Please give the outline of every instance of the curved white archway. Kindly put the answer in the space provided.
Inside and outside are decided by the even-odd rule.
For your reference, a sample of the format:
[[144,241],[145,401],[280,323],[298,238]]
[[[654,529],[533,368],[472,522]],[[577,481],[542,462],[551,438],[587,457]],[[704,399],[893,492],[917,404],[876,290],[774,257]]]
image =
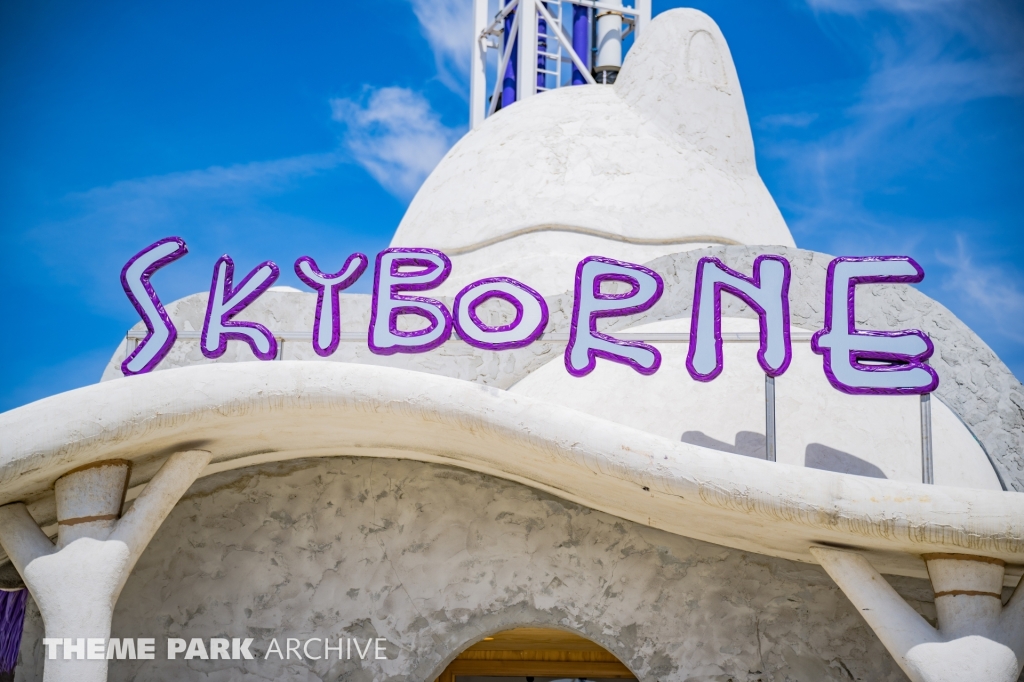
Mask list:
[[54,479],[72,468],[103,459],[122,458],[137,463],[132,486],[140,486],[170,452],[196,448],[212,451],[213,460],[203,475],[266,462],[321,455],[349,455],[399,458],[445,463],[523,483],[592,508],[681,535],[758,553],[814,563],[808,549],[816,543],[858,547],[883,572],[924,577],[920,553],[961,552],[991,556],[1015,564],[1024,563],[1024,498],[1018,495],[876,480],[744,458],[662,438],[543,401],[459,381],[405,370],[329,363],[276,362],[193,367],[100,384],[50,398],[0,415],[0,504],[43,497]]

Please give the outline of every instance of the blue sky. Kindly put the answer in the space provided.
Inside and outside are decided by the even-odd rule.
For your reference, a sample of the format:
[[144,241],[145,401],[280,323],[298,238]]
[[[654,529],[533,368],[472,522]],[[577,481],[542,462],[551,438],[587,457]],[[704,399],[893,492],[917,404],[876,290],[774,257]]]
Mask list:
[[[66,2],[14,0],[0,4],[0,224],[4,324],[0,411],[96,381],[125,330],[138,319],[118,283],[119,268],[140,248],[165,235],[184,236],[191,254],[153,278],[165,302],[205,288],[216,256],[228,252],[244,272],[266,258],[282,264],[282,283],[300,287],[289,266],[303,253],[338,264],[355,249],[371,254],[386,246],[418,184],[467,126],[469,0],[375,0],[358,6],[336,2]],[[971,325],[1019,376],[1024,375],[1024,11],[1020,3],[982,0],[704,0],[687,3],[654,0],[655,13],[677,6],[696,6],[716,19],[729,41],[747,101],[761,172],[801,247],[837,254],[908,254],[919,260],[928,274],[921,287]]]

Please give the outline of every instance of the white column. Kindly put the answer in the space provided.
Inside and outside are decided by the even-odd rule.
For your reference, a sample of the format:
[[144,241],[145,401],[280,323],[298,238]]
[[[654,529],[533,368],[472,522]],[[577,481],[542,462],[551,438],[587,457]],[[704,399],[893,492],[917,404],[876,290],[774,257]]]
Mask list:
[[517,101],[521,101],[536,94],[537,74],[537,25],[538,17],[536,9],[536,0],[519,0],[519,4],[516,10],[519,16],[519,38],[518,51],[519,63],[517,73]]
[[[622,16],[620,12],[603,9],[595,9],[596,25],[594,72],[598,83],[608,83],[613,82],[622,63]],[[603,4],[622,7],[622,0],[608,0]]]
[[953,554],[933,554],[924,556],[934,591],[940,633],[947,639],[956,639],[980,633],[995,634],[999,628],[1002,609],[1002,590],[1005,568],[1003,561]]
[[1004,569],[1001,561],[962,555],[925,555],[935,594],[939,628],[934,628],[906,603],[865,558],[856,552],[815,547],[810,551],[850,600],[912,682],[1016,682],[1024,664],[1024,590],[1019,587],[1004,609],[1000,603]]
[[648,26],[652,17],[652,0],[636,0],[635,7],[638,11],[638,15],[636,19],[635,38],[638,38],[642,30]]
[[57,659],[44,661],[44,682],[105,682],[107,674],[106,646],[109,638],[113,611],[118,597],[135,563],[169,512],[209,462],[210,452],[192,451],[172,454],[122,518],[120,514],[129,472],[129,463],[115,459],[68,473],[55,483],[58,515],[58,540],[56,547],[40,529],[21,502],[0,507],[0,542],[23,578],[42,614],[46,639],[60,639],[75,643],[82,638],[86,656],[90,639],[102,641],[103,659],[64,658],[64,646],[57,647]]
[[473,37],[470,76],[470,125],[471,129],[478,127],[484,120],[486,113],[486,55],[487,49],[481,35],[488,25],[488,0],[474,0],[473,17]]

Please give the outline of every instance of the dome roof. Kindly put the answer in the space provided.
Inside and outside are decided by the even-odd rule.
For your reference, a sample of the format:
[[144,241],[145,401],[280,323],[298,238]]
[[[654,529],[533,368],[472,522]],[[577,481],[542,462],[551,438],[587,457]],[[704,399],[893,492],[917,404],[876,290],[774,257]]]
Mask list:
[[[391,243],[395,246],[430,246],[455,256],[455,280],[476,271],[515,276],[530,271],[528,283],[547,294],[566,290],[578,258],[598,250],[603,255],[644,261],[669,253],[710,244],[793,245],[792,235],[756,170],[752,138],[738,78],[724,37],[713,20],[697,10],[675,10],[658,15],[632,49],[614,86],[595,85],[564,88],[519,101],[494,115],[468,134],[449,152],[417,193]],[[528,266],[540,256],[543,265]]]

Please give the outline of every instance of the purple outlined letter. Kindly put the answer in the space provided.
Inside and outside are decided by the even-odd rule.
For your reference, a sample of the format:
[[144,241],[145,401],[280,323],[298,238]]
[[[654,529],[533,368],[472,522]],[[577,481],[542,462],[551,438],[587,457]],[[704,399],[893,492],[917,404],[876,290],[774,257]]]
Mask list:
[[792,359],[789,304],[790,265],[784,257],[773,255],[761,255],[754,260],[752,278],[726,267],[718,258],[708,257],[700,259],[697,269],[689,346],[686,363],[687,370],[695,380],[706,382],[713,380],[722,372],[723,364],[721,321],[721,300],[723,290],[746,302],[758,315],[760,331],[760,347],[757,360],[767,376],[776,377],[785,372]]
[[[125,292],[147,327],[149,333],[121,365],[122,374],[127,376],[151,372],[167,354],[176,340],[177,331],[150,282],[151,276],[162,267],[180,258],[188,253],[184,240],[178,237],[168,237],[155,242],[138,253],[127,262],[121,272],[121,282]],[[153,323],[159,319],[159,327]]]
[[823,356],[824,372],[834,388],[849,394],[901,395],[931,393],[940,382],[937,373],[923,361],[932,355],[934,348],[929,336],[918,330],[882,331],[857,330],[855,319],[855,289],[858,284],[879,283],[918,283],[924,278],[924,270],[913,259],[903,256],[878,257],[839,257],[830,262],[827,272],[825,310],[825,328],[815,333],[812,339],[812,350]]
[[322,357],[328,357],[336,351],[340,341],[340,293],[357,281],[368,265],[368,257],[360,252],[349,256],[341,270],[333,274],[325,274],[319,270],[314,260],[308,256],[302,256],[296,262],[294,268],[297,275],[305,284],[317,291],[318,296],[312,338],[313,350]]
[[[542,334],[548,322],[548,310],[545,299],[535,290],[514,279],[502,277],[495,277],[477,281],[462,289],[454,300],[454,324],[460,338],[474,347],[490,350],[503,350],[523,347],[530,344]],[[479,305],[492,298],[499,298],[511,304],[516,310],[516,316],[510,324],[499,326],[489,326],[478,317],[476,310]]]
[[242,341],[248,344],[257,358],[264,361],[276,359],[277,351],[277,342],[272,333],[262,325],[254,322],[236,321],[232,319],[270,287],[279,275],[279,268],[273,261],[265,261],[254,268],[236,288],[232,288],[234,265],[232,259],[225,253],[215,264],[204,325],[201,338],[201,350],[204,356],[213,359],[220,357],[225,353],[229,339]]
[[[598,357],[625,364],[642,374],[649,375],[657,371],[661,363],[661,354],[653,347],[640,341],[623,341],[597,331],[598,318],[624,316],[648,310],[661,298],[664,288],[662,278],[654,271],[642,266],[597,256],[589,256],[579,263],[576,271],[574,305],[569,339],[564,358],[566,369],[572,376],[581,377],[593,371]],[[621,282],[630,286],[630,291],[618,294],[601,293],[601,284],[607,281]]]
[[[424,291],[437,287],[446,280],[451,271],[451,263],[446,255],[437,250],[420,248],[389,248],[377,254],[368,342],[371,352],[381,355],[426,352],[441,345],[450,337],[453,325],[451,314],[439,300],[423,297],[402,295],[402,292]],[[426,328],[413,331],[399,331],[398,326],[399,315],[415,315],[425,318],[429,323]]]

